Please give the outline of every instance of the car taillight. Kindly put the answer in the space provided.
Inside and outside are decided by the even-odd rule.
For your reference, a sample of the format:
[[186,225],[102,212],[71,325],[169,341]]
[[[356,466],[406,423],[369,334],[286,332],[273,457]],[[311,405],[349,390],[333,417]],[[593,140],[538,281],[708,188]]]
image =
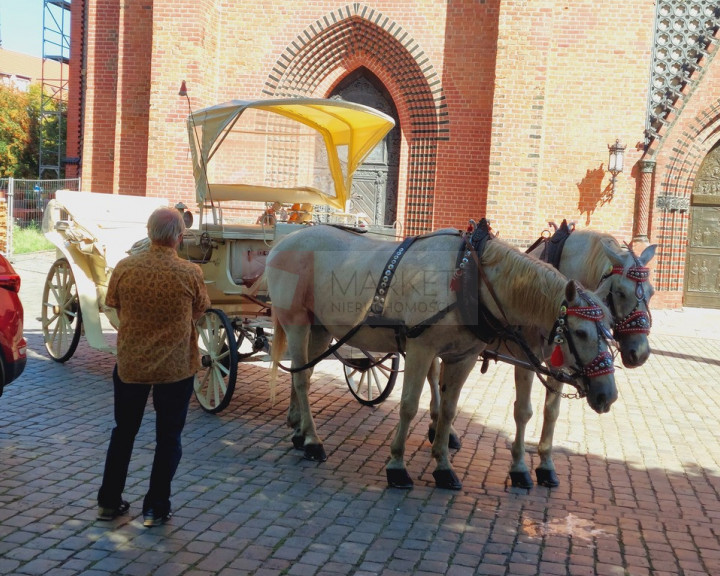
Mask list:
[[20,289],[21,279],[19,275],[15,274],[0,274],[0,287],[10,290],[17,293]]

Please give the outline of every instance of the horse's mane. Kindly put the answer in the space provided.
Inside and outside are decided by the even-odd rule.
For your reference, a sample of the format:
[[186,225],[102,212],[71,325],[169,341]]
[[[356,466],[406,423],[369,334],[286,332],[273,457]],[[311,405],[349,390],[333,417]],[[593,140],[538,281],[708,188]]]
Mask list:
[[523,317],[534,318],[539,314],[543,325],[552,325],[559,311],[565,296],[565,290],[568,280],[550,265],[526,254],[521,252],[512,246],[495,238],[487,243],[482,258],[483,267],[496,266],[502,271],[492,280],[494,290],[505,304]]
[[623,254],[623,250],[615,238],[609,234],[594,230],[587,229],[583,230],[575,231],[571,237],[581,238],[585,237],[589,245],[585,261],[585,277],[592,279],[587,283],[591,286],[597,286],[601,279],[608,271],[608,258],[603,248],[603,243],[612,248],[615,253],[619,254]]

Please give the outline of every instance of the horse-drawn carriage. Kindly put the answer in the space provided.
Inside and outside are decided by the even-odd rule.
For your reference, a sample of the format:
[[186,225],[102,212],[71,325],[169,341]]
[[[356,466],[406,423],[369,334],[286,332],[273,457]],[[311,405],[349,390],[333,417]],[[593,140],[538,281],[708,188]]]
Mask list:
[[[178,253],[201,267],[212,306],[197,323],[203,364],[195,384],[196,397],[205,410],[216,413],[226,407],[234,392],[239,361],[267,360],[271,338],[270,303],[261,280],[268,251],[277,240],[312,221],[338,222],[378,236],[395,238],[395,228],[377,225],[364,215],[351,212],[353,172],[394,125],[393,119],[368,107],[341,101],[313,99],[291,99],[266,101],[234,101],[193,112],[188,119],[188,132],[196,185],[197,217],[181,203],[176,206],[182,212],[188,226]],[[118,328],[117,312],[104,305],[110,275],[118,261],[129,253],[147,248],[146,220],[155,208],[169,205],[168,199],[65,191],[59,191],[44,213],[43,232],[57,247],[58,257],[48,274],[43,293],[42,325],[47,351],[53,359],[63,363],[73,356],[83,331],[90,347],[113,352],[115,347],[106,338],[109,327]],[[399,354],[377,354],[344,346],[333,354],[343,362],[346,381],[353,395],[363,404],[371,405],[383,401],[393,389],[400,361]]]
[[[333,100],[293,99],[250,102],[234,101],[190,114],[188,124],[199,218],[179,203],[188,227],[178,254],[201,266],[213,307],[197,323],[203,365],[196,379],[195,394],[205,411],[217,412],[227,406],[234,390],[239,361],[272,359],[277,367],[287,336],[294,384],[287,422],[294,428],[293,444],[315,461],[326,458],[307,404],[309,369],[318,358],[333,354],[343,362],[349,390],[365,405],[383,401],[393,388],[402,355],[408,352],[399,425],[387,474],[390,486],[411,487],[403,462],[404,440],[426,376],[433,386],[431,413],[437,485],[457,489],[460,484],[448,463],[447,452],[459,390],[477,358],[505,360],[517,365],[516,434],[511,475],[514,486],[532,486],[524,459],[524,430],[531,413],[529,395],[534,373],[547,378],[548,394],[537,475],[539,484],[558,485],[551,456],[552,438],[562,383],[572,384],[597,412],[606,412],[617,395],[606,327],[612,325],[626,366],[637,366],[647,359],[650,319],[647,304],[652,291],[645,266],[654,254],[654,247],[638,257],[605,234],[576,234],[554,266],[597,293],[585,293],[552,267],[506,246],[478,225],[467,235],[451,229],[394,243],[396,233],[350,211],[353,173],[394,124],[390,117],[364,106]],[[147,249],[145,222],[155,207],[169,205],[165,199],[59,191],[44,213],[43,231],[58,248],[58,258],[50,270],[43,293],[42,324],[47,349],[52,358],[63,363],[73,355],[83,330],[91,347],[113,351],[104,334],[104,320],[117,329],[116,311],[105,306],[105,294],[114,265],[129,252]],[[344,296],[347,306],[335,306],[321,286],[359,275],[380,280]],[[314,303],[296,298],[294,282],[304,282],[316,292]],[[419,277],[429,279],[434,289],[422,294],[411,284]],[[313,318],[313,327],[297,325],[296,318]],[[307,222],[343,224],[336,227],[306,226]],[[437,370],[437,358],[444,358],[443,371]],[[398,306],[385,306],[399,294]],[[480,315],[486,325],[478,330]]]

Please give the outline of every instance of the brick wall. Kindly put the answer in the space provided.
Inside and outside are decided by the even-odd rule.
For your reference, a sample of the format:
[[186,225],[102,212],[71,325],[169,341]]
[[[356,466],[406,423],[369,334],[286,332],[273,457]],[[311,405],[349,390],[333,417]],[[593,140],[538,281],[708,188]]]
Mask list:
[[720,58],[711,58],[702,72],[702,80],[693,91],[686,93],[685,102],[681,112],[660,140],[654,143],[651,154],[656,163],[654,196],[650,199],[654,208],[651,224],[651,239],[660,244],[655,273],[655,281],[662,289],[659,298],[661,304],[670,307],[682,305],[689,213],[685,211],[666,211],[656,206],[659,197],[670,195],[690,200],[696,174],[705,156],[720,140]]
[[[115,140],[117,97],[119,29],[119,2],[115,0],[83,0],[71,4],[73,23],[82,11],[86,15],[84,40],[85,48],[84,60],[85,86],[82,122],[82,174],[84,190],[111,193],[114,187]],[[71,48],[71,60],[82,62],[82,45],[74,36]],[[77,83],[78,79],[71,77],[71,81]],[[138,68],[143,68],[142,63],[138,62]],[[71,99],[70,107],[74,106]],[[69,126],[68,133],[72,134]]]
[[[567,218],[631,242],[639,181],[648,84],[655,2],[609,0],[601,6],[591,0],[487,0],[403,2],[388,0],[343,4],[336,1],[241,3],[225,0],[77,0],[72,4],[73,18],[86,6],[86,84],[82,151],[84,188],[96,191],[162,196],[194,206],[194,190],[185,123],[189,102],[176,94],[181,81],[186,79],[193,110],[231,99],[252,99],[296,95],[326,97],[341,80],[359,67],[367,68],[384,83],[398,111],[402,133],[398,211],[408,234],[446,226],[464,227],[469,218],[489,217],[502,236],[519,246],[529,245],[546,225],[546,221]],[[607,147],[618,138],[627,145],[625,168],[613,189],[609,184]],[[675,222],[659,223],[653,211],[651,234],[665,245],[659,252],[682,249]],[[684,264],[680,255],[669,264],[667,290],[677,292]],[[703,114],[717,93],[718,78],[708,75],[707,95],[687,121]],[[677,163],[667,147],[659,156],[659,183],[666,181],[664,162]],[[677,126],[673,142],[680,142],[683,126]],[[678,302],[676,293],[666,299],[673,305]],[[79,49],[73,35],[73,59]]]

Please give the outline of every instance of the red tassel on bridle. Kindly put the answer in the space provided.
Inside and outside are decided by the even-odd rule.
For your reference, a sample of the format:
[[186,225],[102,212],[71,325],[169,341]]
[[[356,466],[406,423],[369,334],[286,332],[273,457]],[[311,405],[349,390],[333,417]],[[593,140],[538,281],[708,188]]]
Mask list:
[[551,365],[554,367],[561,367],[564,363],[564,357],[562,349],[560,345],[556,344],[555,348],[553,350],[550,360]]

